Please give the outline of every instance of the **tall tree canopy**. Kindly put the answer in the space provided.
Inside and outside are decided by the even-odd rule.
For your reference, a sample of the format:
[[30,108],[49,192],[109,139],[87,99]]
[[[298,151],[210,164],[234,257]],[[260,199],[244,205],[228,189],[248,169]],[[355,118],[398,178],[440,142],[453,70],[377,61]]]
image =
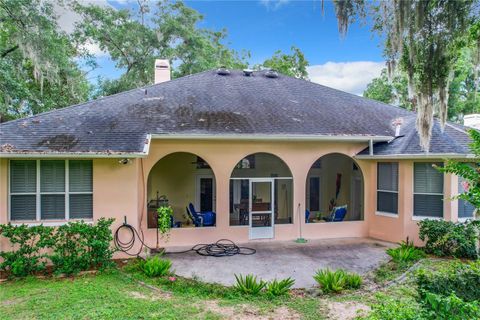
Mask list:
[[173,77],[179,77],[218,67],[222,65],[231,68],[243,68],[247,65],[245,61],[247,54],[241,55],[222,44],[226,36],[226,30],[214,31],[196,27],[203,18],[198,12],[188,7],[181,2],[172,2],[158,1],[151,9],[148,3],[140,1],[140,15],[128,10],[117,10],[113,8],[75,3],[74,10],[83,16],[82,23],[77,25],[76,38],[79,43],[89,42],[98,44],[101,49],[109,53],[117,68],[125,70],[118,80],[105,80],[100,83],[99,95],[106,95],[149,84],[153,82],[154,60],[159,57],[169,59],[173,67]]
[[[462,122],[463,116],[467,114],[480,112],[480,94],[477,77],[475,73],[474,56],[476,52],[473,42],[470,46],[459,49],[457,53],[457,59],[453,69],[453,75],[449,83],[448,94],[449,98],[448,103],[448,120],[456,122]],[[374,79],[368,85],[363,94],[365,97],[391,104],[393,104],[409,110],[413,110],[413,106],[409,99],[408,92],[408,82],[406,73],[398,70],[394,74],[392,78],[387,77],[387,70],[383,69],[380,77]]]
[[346,34],[349,25],[354,21],[367,15],[374,18],[374,29],[385,36],[384,50],[387,60],[388,72],[391,76],[397,65],[407,74],[409,99],[418,113],[417,122],[417,128],[420,138],[420,144],[424,150],[428,151],[430,142],[434,116],[435,111],[443,125],[447,119],[448,99],[448,91],[452,72],[457,60],[456,52],[459,47],[463,47],[471,40],[475,42],[477,51],[475,64],[477,70],[479,65],[478,52],[480,45],[480,33],[478,29],[479,13],[479,0],[389,0],[374,2],[369,2],[362,0],[336,0],[336,13],[339,24],[339,30],[342,35]]
[[255,66],[260,69],[260,67],[274,69],[279,72],[288,76],[304,79],[308,79],[308,73],[306,69],[309,63],[305,58],[304,53],[298,48],[292,45],[291,50],[291,54],[282,53],[280,50],[276,51],[272,57],[264,61],[261,66]]
[[52,3],[39,0],[0,0],[0,122],[74,104],[86,100],[88,96],[89,86],[84,74],[77,65],[75,58],[83,54],[72,43],[68,35],[61,31],[57,24]]

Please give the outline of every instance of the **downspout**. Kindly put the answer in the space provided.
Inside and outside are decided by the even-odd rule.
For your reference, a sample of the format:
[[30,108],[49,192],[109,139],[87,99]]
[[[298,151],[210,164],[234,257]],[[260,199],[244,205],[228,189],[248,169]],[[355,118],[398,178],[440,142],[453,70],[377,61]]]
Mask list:
[[373,150],[373,139],[370,139],[369,142],[369,155],[372,156],[374,155]]

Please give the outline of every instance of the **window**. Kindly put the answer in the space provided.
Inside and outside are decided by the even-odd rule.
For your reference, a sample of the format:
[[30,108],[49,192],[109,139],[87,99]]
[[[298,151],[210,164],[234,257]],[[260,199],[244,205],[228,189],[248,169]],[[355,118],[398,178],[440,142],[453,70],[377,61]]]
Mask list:
[[[474,212],[475,208],[472,204],[467,201],[462,199],[458,199],[458,218],[461,219],[473,219],[474,217]],[[460,177],[458,179],[458,193],[460,194],[465,192],[466,191],[464,186],[465,180]]]
[[387,213],[398,214],[398,163],[394,162],[379,162],[377,166],[377,211]]
[[92,160],[10,160],[10,220],[14,221],[23,220],[58,220],[81,219],[91,219],[93,215],[92,183]]
[[[443,174],[433,167],[434,163],[414,163],[414,216],[433,217],[443,217]],[[437,162],[435,165],[440,166],[443,164]]]

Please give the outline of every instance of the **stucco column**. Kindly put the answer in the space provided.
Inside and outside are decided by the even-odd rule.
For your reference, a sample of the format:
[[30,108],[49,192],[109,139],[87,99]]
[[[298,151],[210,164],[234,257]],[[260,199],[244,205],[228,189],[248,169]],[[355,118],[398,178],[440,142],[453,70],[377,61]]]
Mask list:
[[216,191],[216,228],[222,230],[226,230],[229,226],[229,204],[230,198],[229,185],[231,170],[231,168],[226,166],[217,165],[213,164],[215,165],[211,165],[213,171],[215,175]]
[[417,228],[416,223],[413,219],[414,204],[413,200],[414,198],[413,194],[414,190],[413,175],[413,161],[399,161],[399,191],[398,195],[399,215],[399,219],[402,223],[403,232],[402,233],[402,237],[404,240],[408,236],[412,240],[417,240],[412,238],[416,233]]
[[458,194],[458,176],[449,174],[444,174],[444,202],[443,206],[444,210],[444,220],[449,221],[458,222],[458,199],[451,199]]
[[300,236],[300,224],[303,231],[305,228],[305,224],[306,196],[306,181],[308,172],[310,168],[309,162],[300,160],[296,162],[287,163],[291,171],[293,179],[293,217],[294,233],[298,239]]

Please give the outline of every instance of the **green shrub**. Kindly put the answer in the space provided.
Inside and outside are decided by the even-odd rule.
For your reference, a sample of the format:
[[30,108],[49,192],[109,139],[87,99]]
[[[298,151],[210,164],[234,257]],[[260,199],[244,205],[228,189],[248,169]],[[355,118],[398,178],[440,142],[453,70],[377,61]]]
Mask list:
[[52,237],[53,229],[42,225],[29,227],[26,225],[20,225],[16,226],[8,224],[6,225],[0,225],[0,235],[8,239],[12,247],[13,251],[0,251],[0,256],[3,260],[0,264],[0,270],[15,277],[24,277],[45,270],[47,262],[47,255],[41,251],[50,246]]
[[4,259],[0,264],[0,269],[15,277],[21,277],[45,270],[47,264],[51,262],[55,273],[73,274],[93,268],[103,269],[113,265],[111,259],[114,252],[111,247],[112,235],[110,227],[114,220],[101,218],[94,226],[83,222],[73,222],[57,227],[36,226],[30,227],[26,225],[14,226],[10,224],[0,226],[0,234],[9,240],[12,245],[12,251],[0,252],[0,257]]
[[234,287],[237,291],[243,294],[252,295],[258,295],[266,285],[266,283],[262,280],[258,281],[256,276],[249,274],[245,276],[239,275],[237,276],[235,273],[236,283]]
[[313,278],[321,287],[324,293],[338,293],[346,289],[357,289],[361,286],[362,282],[362,278],[358,274],[346,272],[344,269],[340,269],[333,271],[329,269],[322,269],[317,271]]
[[424,297],[424,303],[427,317],[431,319],[453,320],[476,319],[480,319],[480,304],[478,301],[466,302],[461,299],[452,293],[448,296],[437,295],[433,293],[427,292]]
[[162,259],[157,256],[153,256],[155,257],[150,257],[146,259],[145,263],[143,265],[143,273],[149,277],[156,277],[165,276],[169,274],[170,274],[170,270],[172,265],[171,261],[167,259]]
[[415,320],[426,319],[422,316],[422,312],[420,306],[414,301],[393,299],[385,295],[380,295],[377,297],[378,303],[372,304],[372,310],[370,314],[363,319],[374,320]]
[[465,223],[454,223],[449,221],[439,220],[423,220],[418,223],[420,228],[419,232],[419,236],[422,241],[426,241],[425,246],[425,252],[439,256],[451,256],[459,258],[464,258],[475,259],[479,257],[478,246],[479,240],[479,226],[478,221],[469,221]]
[[266,284],[266,293],[272,296],[280,296],[288,294],[290,288],[294,285],[295,281],[296,280],[289,278],[284,279],[279,281],[276,279]]
[[395,263],[402,264],[406,264],[417,261],[424,257],[425,253],[421,250],[416,248],[413,244],[413,242],[409,242],[407,238],[407,241],[401,242],[399,247],[395,248],[390,248],[385,251],[392,259]]
[[416,274],[416,280],[420,294],[424,299],[426,292],[448,296],[453,293],[458,297],[468,302],[478,300],[480,301],[480,261],[467,263],[455,262],[436,271],[419,270]]
[[95,225],[88,224],[82,221],[69,223],[58,227],[54,233],[52,246],[53,252],[50,258],[53,264],[56,273],[75,274],[81,271],[93,268],[100,269],[104,269],[112,265],[111,259],[114,252],[110,245],[112,239],[112,233],[110,229],[113,219],[105,219],[103,218],[98,220]]

